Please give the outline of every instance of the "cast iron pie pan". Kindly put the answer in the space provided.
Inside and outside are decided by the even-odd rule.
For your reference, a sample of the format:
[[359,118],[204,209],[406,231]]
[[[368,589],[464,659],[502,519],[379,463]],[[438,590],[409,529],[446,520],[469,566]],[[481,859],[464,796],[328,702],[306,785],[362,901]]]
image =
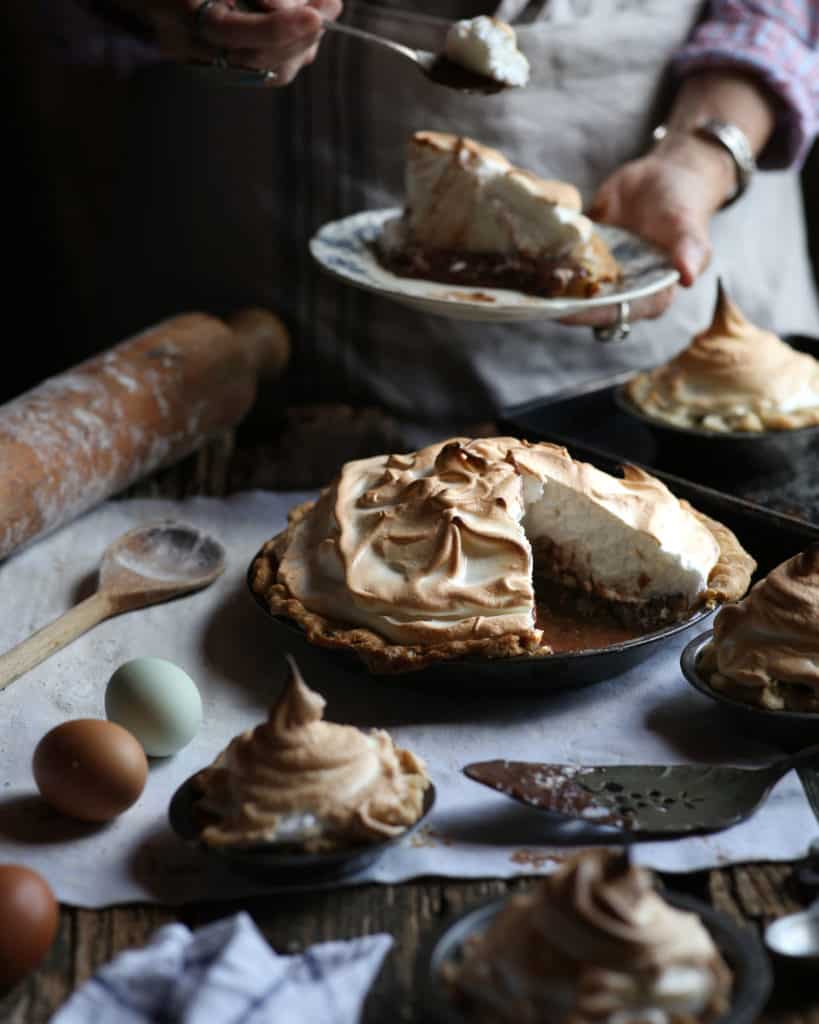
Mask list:
[[266,615],[279,643],[297,659],[307,649],[319,655],[334,668],[394,687],[411,685],[421,687],[458,686],[502,696],[515,691],[534,691],[545,694],[551,691],[576,688],[613,678],[649,658],[668,639],[703,621],[711,612],[705,608],[695,611],[689,618],[656,631],[602,648],[558,653],[536,657],[519,657],[495,659],[462,658],[407,672],[386,674],[371,673],[355,652],[312,644],[298,625],[288,618],[272,615],[264,601],[250,586],[251,565],[248,575],[248,584],[252,595]]

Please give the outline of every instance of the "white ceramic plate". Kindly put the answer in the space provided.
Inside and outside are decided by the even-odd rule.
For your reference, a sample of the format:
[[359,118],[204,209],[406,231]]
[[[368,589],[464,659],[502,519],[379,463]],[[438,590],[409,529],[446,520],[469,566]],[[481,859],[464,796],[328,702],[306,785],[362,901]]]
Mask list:
[[628,301],[652,294],[676,282],[678,274],[662,253],[623,229],[599,224],[596,229],[612,250],[623,271],[623,278],[618,284],[589,299],[564,298],[546,299],[511,290],[461,286],[398,276],[381,266],[373,248],[386,221],[402,214],[399,208],[357,213],[324,225],[310,240],[310,252],[323,269],[344,282],[424,312],[457,319],[501,322],[540,319],[557,319],[592,308]]

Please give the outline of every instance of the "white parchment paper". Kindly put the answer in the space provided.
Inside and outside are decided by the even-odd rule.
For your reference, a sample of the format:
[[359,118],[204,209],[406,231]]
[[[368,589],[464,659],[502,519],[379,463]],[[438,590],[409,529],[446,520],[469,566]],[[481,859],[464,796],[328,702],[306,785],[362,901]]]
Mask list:
[[[13,646],[89,593],[104,545],[135,525],[167,517],[182,520],[211,531],[228,549],[228,570],[211,588],[170,603],[125,614],[101,624],[0,693],[0,862],[21,862],[43,873],[62,902],[91,907],[137,901],[179,902],[236,897],[259,891],[260,886],[217,868],[178,839],[167,824],[167,803],[179,784],[214,757],[235,734],[262,720],[286,677],[282,653],[269,621],[248,593],[244,575],[254,554],[285,522],[287,508],[311,495],[254,492],[223,499],[113,501],[21,552],[0,565],[0,650]],[[460,877],[505,877],[549,870],[558,851],[539,814],[466,779],[460,770],[467,762],[497,758],[594,764],[708,761],[750,765],[763,763],[780,752],[727,729],[714,704],[690,689],[678,669],[679,652],[694,633],[688,631],[664,644],[647,662],[614,679],[570,692],[497,696],[471,693],[468,686],[433,694],[399,678],[388,685],[330,668],[318,651],[299,660],[307,682],[327,697],[327,718],[364,727],[382,726],[426,760],[439,796],[428,825],[347,884],[370,881],[395,882],[425,875]],[[152,760],[149,780],[139,802],[106,826],[90,826],[61,817],[40,799],[29,767],[34,746],[48,729],[72,717],[104,717],[103,692],[112,672],[127,659],[147,655],[164,656],[184,668],[201,687],[205,716],[202,729],[189,746],[172,758]],[[744,860],[789,859],[802,855],[819,830],[795,772],[777,785],[764,806],[747,822],[708,837],[639,845],[635,859],[659,869],[679,872]]]

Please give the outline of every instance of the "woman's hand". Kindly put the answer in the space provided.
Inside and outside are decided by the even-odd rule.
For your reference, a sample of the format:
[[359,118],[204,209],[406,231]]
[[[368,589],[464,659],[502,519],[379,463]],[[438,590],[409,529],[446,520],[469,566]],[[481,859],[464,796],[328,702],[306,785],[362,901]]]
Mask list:
[[[254,0],[250,4],[233,0],[151,0],[147,5],[138,4],[154,26],[163,56],[180,61],[212,62],[218,58],[233,66],[270,72],[269,83],[278,87],[290,83],[302,68],[312,62],[316,55],[324,21],[337,18],[342,9],[341,0]],[[133,7],[133,0],[123,0],[122,5]]]
[[[723,203],[735,186],[735,170],[730,156],[716,145],[689,133],[671,133],[648,154],[617,169],[601,186],[589,210],[589,215],[597,221],[623,227],[665,251],[671,263],[679,272],[681,286],[690,286],[709,263],[711,256],[709,229],[711,216]],[[674,286],[630,304],[630,320],[659,317],[671,303],[675,290]],[[600,307],[583,314],[568,318],[563,322],[593,326],[608,326],[615,321],[617,307]]]

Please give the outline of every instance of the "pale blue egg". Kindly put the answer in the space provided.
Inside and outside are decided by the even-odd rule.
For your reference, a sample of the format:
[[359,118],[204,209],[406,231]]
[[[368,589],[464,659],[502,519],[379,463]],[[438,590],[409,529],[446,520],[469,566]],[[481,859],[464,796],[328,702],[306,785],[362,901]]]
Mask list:
[[108,719],[122,726],[138,739],[149,756],[168,756],[176,753],[189,743],[199,730],[202,720],[202,702],[197,686],[186,672],[170,661],[157,657],[140,657],[124,663],[112,675],[105,692],[105,709]]

